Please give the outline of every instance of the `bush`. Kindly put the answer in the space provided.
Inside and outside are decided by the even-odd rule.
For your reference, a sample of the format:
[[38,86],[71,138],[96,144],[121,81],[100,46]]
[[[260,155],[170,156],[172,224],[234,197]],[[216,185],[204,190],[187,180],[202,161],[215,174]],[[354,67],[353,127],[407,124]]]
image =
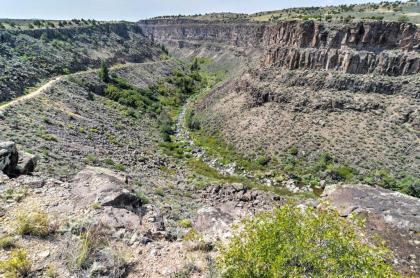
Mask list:
[[245,220],[243,228],[234,235],[228,244],[222,246],[217,265],[222,269],[224,277],[356,277],[390,277],[395,274],[391,266],[384,262],[391,256],[386,248],[369,245],[361,241],[356,232],[354,226],[344,219],[340,218],[336,212],[331,210],[317,211],[310,209],[303,211],[298,207],[287,205],[274,211],[260,214],[251,219]]
[[28,255],[26,251],[22,249],[17,249],[19,250],[13,250],[9,259],[4,261],[0,261],[0,272],[3,272],[5,278],[23,277],[27,277],[30,272],[31,268],[31,261],[29,260]]
[[192,221],[188,219],[183,219],[179,221],[178,222],[179,226],[183,228],[191,228],[192,226]]
[[398,18],[398,22],[405,23],[409,22],[409,20],[408,16],[404,15],[403,15]]
[[136,196],[142,205],[145,205],[150,203],[150,201],[144,193],[140,191],[138,191],[137,193],[136,191]]
[[257,155],[256,161],[257,165],[261,166],[265,166],[270,162],[270,158],[263,155],[259,155],[258,157]]
[[88,154],[85,159],[85,163],[91,165],[95,164],[97,161],[97,157],[93,154]]
[[20,235],[27,235],[43,237],[47,236],[51,232],[49,222],[48,216],[45,212],[38,210],[33,211],[24,211],[18,213],[17,218],[16,233]]
[[0,248],[3,249],[10,249],[15,247],[16,246],[15,241],[12,236],[7,235],[5,236],[1,236],[0,239]]

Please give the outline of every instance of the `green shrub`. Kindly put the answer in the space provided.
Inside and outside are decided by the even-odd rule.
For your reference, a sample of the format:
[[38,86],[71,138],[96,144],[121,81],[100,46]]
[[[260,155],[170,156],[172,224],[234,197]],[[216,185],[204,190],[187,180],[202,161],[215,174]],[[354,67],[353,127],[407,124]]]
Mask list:
[[108,158],[104,160],[104,162],[106,165],[113,166],[115,165],[115,162],[110,158]]
[[156,194],[162,197],[165,195],[164,190],[162,188],[158,188],[155,190],[155,194]]
[[144,193],[140,191],[138,191],[137,193],[136,191],[136,196],[141,203],[142,205],[149,204],[150,202],[150,201]]
[[398,19],[399,22],[405,23],[409,22],[409,17],[405,15],[401,15]]
[[17,214],[16,233],[20,235],[29,235],[43,237],[49,235],[51,231],[50,228],[48,215],[44,212],[39,210],[33,210],[31,211],[21,211]]
[[265,166],[269,163],[270,159],[271,158],[261,155],[259,155],[256,159],[256,161],[257,165],[261,166]]
[[126,170],[126,166],[120,163],[116,163],[115,166],[114,166],[117,171],[121,171],[122,172]]
[[179,221],[178,222],[179,226],[181,226],[183,228],[191,228],[192,226],[192,221],[188,219],[183,219]]
[[12,251],[9,259],[4,261],[0,261],[0,272],[3,272],[4,278],[27,277],[31,270],[31,262],[26,251],[22,249]]
[[85,159],[86,164],[87,164],[91,165],[96,163],[97,162],[97,158],[96,156],[92,154],[88,154]]
[[297,146],[293,146],[289,149],[289,153],[292,155],[296,156],[298,154],[298,150]]
[[353,180],[355,174],[355,170],[347,166],[343,165],[337,165],[339,166],[334,166],[330,171],[330,175],[332,175],[333,179],[338,180],[346,181],[348,182]]
[[228,244],[221,247],[218,265],[223,272],[223,277],[360,277],[390,277],[395,274],[391,266],[385,262],[390,256],[390,252],[384,248],[369,245],[361,241],[354,226],[331,210],[317,211],[310,209],[303,211],[298,207],[287,205],[272,212],[263,213],[245,221],[243,228],[237,231]]
[[5,235],[0,237],[0,248],[3,249],[10,249],[15,247],[16,246],[15,241],[13,237],[8,235]]

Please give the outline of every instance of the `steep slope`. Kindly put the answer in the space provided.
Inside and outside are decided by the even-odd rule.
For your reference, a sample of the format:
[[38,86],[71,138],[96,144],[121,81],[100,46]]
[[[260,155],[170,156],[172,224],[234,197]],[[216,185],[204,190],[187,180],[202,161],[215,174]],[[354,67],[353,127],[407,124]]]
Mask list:
[[59,28],[55,29],[0,30],[0,102],[7,101],[23,94],[30,87],[45,79],[58,75],[84,70],[90,67],[98,67],[102,59],[110,63],[141,62],[158,58],[162,51],[156,47],[145,37],[137,26],[127,23],[105,23],[91,26]]

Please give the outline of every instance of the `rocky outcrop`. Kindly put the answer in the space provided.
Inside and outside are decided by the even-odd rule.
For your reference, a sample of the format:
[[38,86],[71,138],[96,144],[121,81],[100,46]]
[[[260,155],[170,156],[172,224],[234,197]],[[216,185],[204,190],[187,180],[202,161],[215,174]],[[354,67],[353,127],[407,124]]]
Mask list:
[[385,240],[387,245],[393,250],[397,258],[396,263],[404,268],[404,266],[407,273],[419,273],[420,261],[420,239],[419,235],[420,231],[420,200],[406,195],[381,188],[373,187],[366,185],[337,185],[326,187],[322,197],[338,210],[341,216],[348,217],[352,212],[364,216],[366,220],[366,228],[370,235],[378,234]]
[[0,171],[8,176],[13,177],[21,175],[26,175],[32,173],[35,169],[37,163],[38,157],[34,155],[17,151],[16,144],[13,142],[0,142]]
[[420,48],[419,32],[414,25],[394,22],[361,22],[348,25],[337,25],[308,21],[304,22],[290,21],[267,27],[263,39],[264,46],[267,50],[263,58],[263,65],[273,65],[290,69],[313,69],[334,70],[347,73],[359,74],[376,73],[390,75],[401,75],[412,74],[420,72],[420,58],[419,54]]
[[206,42],[221,43],[232,46],[264,49],[262,60],[262,66],[273,66],[291,69],[308,69],[331,70],[355,74],[377,73],[396,76],[416,73],[420,72],[420,33],[414,25],[406,23],[388,22],[362,22],[345,25],[341,25],[308,21],[287,21],[276,24],[266,24],[245,22],[241,23],[226,23],[192,20],[146,20],[138,23],[145,33],[162,42],[181,48],[185,47],[196,48],[197,44],[192,45],[191,42]]

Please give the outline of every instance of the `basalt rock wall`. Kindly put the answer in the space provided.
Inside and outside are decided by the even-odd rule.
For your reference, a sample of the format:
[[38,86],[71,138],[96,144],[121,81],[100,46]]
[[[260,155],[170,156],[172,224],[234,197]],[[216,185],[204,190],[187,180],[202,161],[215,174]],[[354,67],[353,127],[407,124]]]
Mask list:
[[[193,46],[197,49],[197,40],[206,43],[212,42],[237,47],[263,49],[260,59],[263,66],[271,66],[289,69],[300,69],[333,70],[346,73],[361,74],[376,73],[395,76],[420,73],[420,32],[413,24],[392,22],[366,22],[352,23],[347,25],[339,24],[322,23],[311,21],[287,21],[276,24],[250,23],[251,22],[235,23],[211,22],[206,21],[179,19],[166,20],[165,19],[140,21],[138,24],[146,34],[163,43],[167,43],[172,47],[187,48]],[[195,44],[188,43],[194,40]]]

